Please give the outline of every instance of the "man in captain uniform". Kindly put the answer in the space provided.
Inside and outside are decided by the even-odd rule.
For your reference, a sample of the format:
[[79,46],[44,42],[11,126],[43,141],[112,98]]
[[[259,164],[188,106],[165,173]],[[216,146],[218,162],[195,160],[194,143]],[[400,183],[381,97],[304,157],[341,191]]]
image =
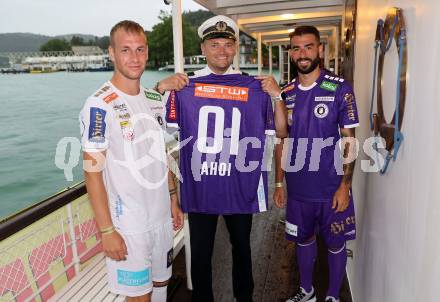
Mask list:
[[[284,105],[280,102],[275,102],[275,121],[270,97],[264,90],[276,84],[271,79],[263,78],[259,80],[235,70],[232,66],[237,47],[238,27],[232,19],[224,16],[216,16],[205,21],[198,29],[199,36],[202,40],[201,49],[207,60],[207,67],[189,74],[189,78],[181,74],[176,76],[176,80],[187,86],[180,91],[171,93],[167,106],[167,124],[179,127],[181,141],[191,137],[197,137],[198,141],[192,140],[180,150],[180,167],[183,180],[181,186],[181,202],[183,211],[188,213],[191,249],[191,274],[193,286],[192,301],[213,301],[211,261],[218,216],[222,215],[228,229],[232,246],[233,268],[233,291],[236,301],[243,302],[252,301],[253,287],[252,265],[250,243],[250,235],[252,224],[252,214],[267,210],[267,173],[261,170],[261,161],[264,148],[265,135],[271,133],[283,137],[287,135],[287,124],[285,117]],[[258,148],[253,147],[243,151],[233,150],[234,139],[238,137],[255,137],[263,144]],[[244,155],[260,163],[253,172],[240,172],[235,166],[233,160]],[[195,170],[193,166],[195,154],[199,154],[203,165]],[[210,144],[207,136],[214,136],[214,143]],[[227,160],[222,157],[225,151],[229,152]],[[279,92],[272,97],[279,99]]]

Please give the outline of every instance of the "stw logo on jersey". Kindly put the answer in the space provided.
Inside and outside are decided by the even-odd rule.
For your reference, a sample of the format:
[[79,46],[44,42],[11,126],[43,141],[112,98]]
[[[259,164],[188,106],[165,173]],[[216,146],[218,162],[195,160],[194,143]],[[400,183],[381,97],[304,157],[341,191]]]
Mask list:
[[231,86],[226,86],[220,85],[199,83],[195,83],[195,89],[194,96],[207,98],[211,98],[231,100],[246,102],[248,101],[248,95],[249,95],[247,87]]

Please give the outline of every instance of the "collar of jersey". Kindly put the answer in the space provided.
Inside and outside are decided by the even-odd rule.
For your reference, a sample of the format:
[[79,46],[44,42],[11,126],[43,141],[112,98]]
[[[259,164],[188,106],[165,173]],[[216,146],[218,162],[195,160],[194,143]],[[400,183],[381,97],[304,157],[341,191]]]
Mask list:
[[239,72],[233,69],[232,65],[230,65],[228,69],[225,73],[222,74],[218,74],[214,72],[210,69],[208,65],[206,65],[206,67],[199,71],[200,73],[199,77],[200,76],[203,76],[211,74],[218,75],[226,75],[235,74],[239,73]]
[[[315,82],[308,86],[304,86],[301,84],[298,84],[298,88],[303,91],[307,91],[313,89],[320,81],[321,83],[324,73],[324,69],[321,69],[320,75],[319,76]],[[297,82],[299,83],[299,81]]]

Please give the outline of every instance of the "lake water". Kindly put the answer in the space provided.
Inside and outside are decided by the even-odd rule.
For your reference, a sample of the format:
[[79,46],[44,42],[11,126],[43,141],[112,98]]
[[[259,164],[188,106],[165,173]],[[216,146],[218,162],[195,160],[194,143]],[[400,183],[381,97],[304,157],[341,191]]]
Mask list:
[[[86,99],[90,95],[106,81],[111,78],[112,72],[76,73],[58,72],[60,73],[36,74],[0,75],[0,123],[2,131],[0,131],[0,219],[39,201],[67,187],[75,184],[83,179],[82,170],[79,164],[73,170],[73,181],[67,181],[62,170],[55,165],[55,157],[57,144],[63,137],[75,137],[79,139],[79,133],[78,114]],[[141,82],[144,87],[153,87],[157,81],[171,74],[170,72],[146,71]],[[257,71],[251,71],[252,75]]]

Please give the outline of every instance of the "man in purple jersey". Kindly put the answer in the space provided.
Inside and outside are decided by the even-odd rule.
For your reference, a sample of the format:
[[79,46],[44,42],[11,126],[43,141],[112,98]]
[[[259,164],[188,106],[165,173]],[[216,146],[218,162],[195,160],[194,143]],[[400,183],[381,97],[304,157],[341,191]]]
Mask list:
[[263,90],[273,84],[266,79],[258,80],[233,69],[232,64],[236,51],[236,40],[238,28],[234,21],[224,16],[217,16],[205,21],[199,28],[198,33],[202,40],[201,49],[207,60],[207,65],[204,69],[188,74],[187,86],[181,90],[171,94],[167,106],[167,125],[179,127],[181,142],[187,141],[180,151],[180,172],[182,173],[181,200],[184,212],[188,213],[191,249],[191,273],[193,288],[192,301],[213,301],[211,261],[217,224],[218,216],[222,215],[228,229],[232,246],[233,268],[233,293],[236,301],[252,302],[253,284],[250,238],[252,223],[252,214],[267,210],[267,175],[262,169],[262,161],[266,134],[275,134],[282,137],[287,136],[287,124],[284,106],[281,102],[275,102],[275,122],[270,96]]
[[[326,302],[339,302],[339,293],[345,271],[347,258],[346,240],[355,239],[355,220],[351,186],[354,167],[354,159],[356,155],[355,128],[359,125],[355,99],[352,88],[346,81],[319,67],[322,47],[318,30],[311,26],[300,26],[290,35],[291,43],[290,56],[298,71],[298,77],[282,89],[288,113],[289,137],[276,147],[276,179],[274,199],[277,206],[284,207],[286,203],[283,186],[283,179],[285,174],[287,189],[286,238],[296,242],[296,252],[300,275],[300,290],[286,301],[295,302],[316,301],[316,295],[312,283],[312,274],[317,251],[316,244],[316,235],[321,234],[328,248],[329,280]],[[343,156],[339,153],[343,148]]]

